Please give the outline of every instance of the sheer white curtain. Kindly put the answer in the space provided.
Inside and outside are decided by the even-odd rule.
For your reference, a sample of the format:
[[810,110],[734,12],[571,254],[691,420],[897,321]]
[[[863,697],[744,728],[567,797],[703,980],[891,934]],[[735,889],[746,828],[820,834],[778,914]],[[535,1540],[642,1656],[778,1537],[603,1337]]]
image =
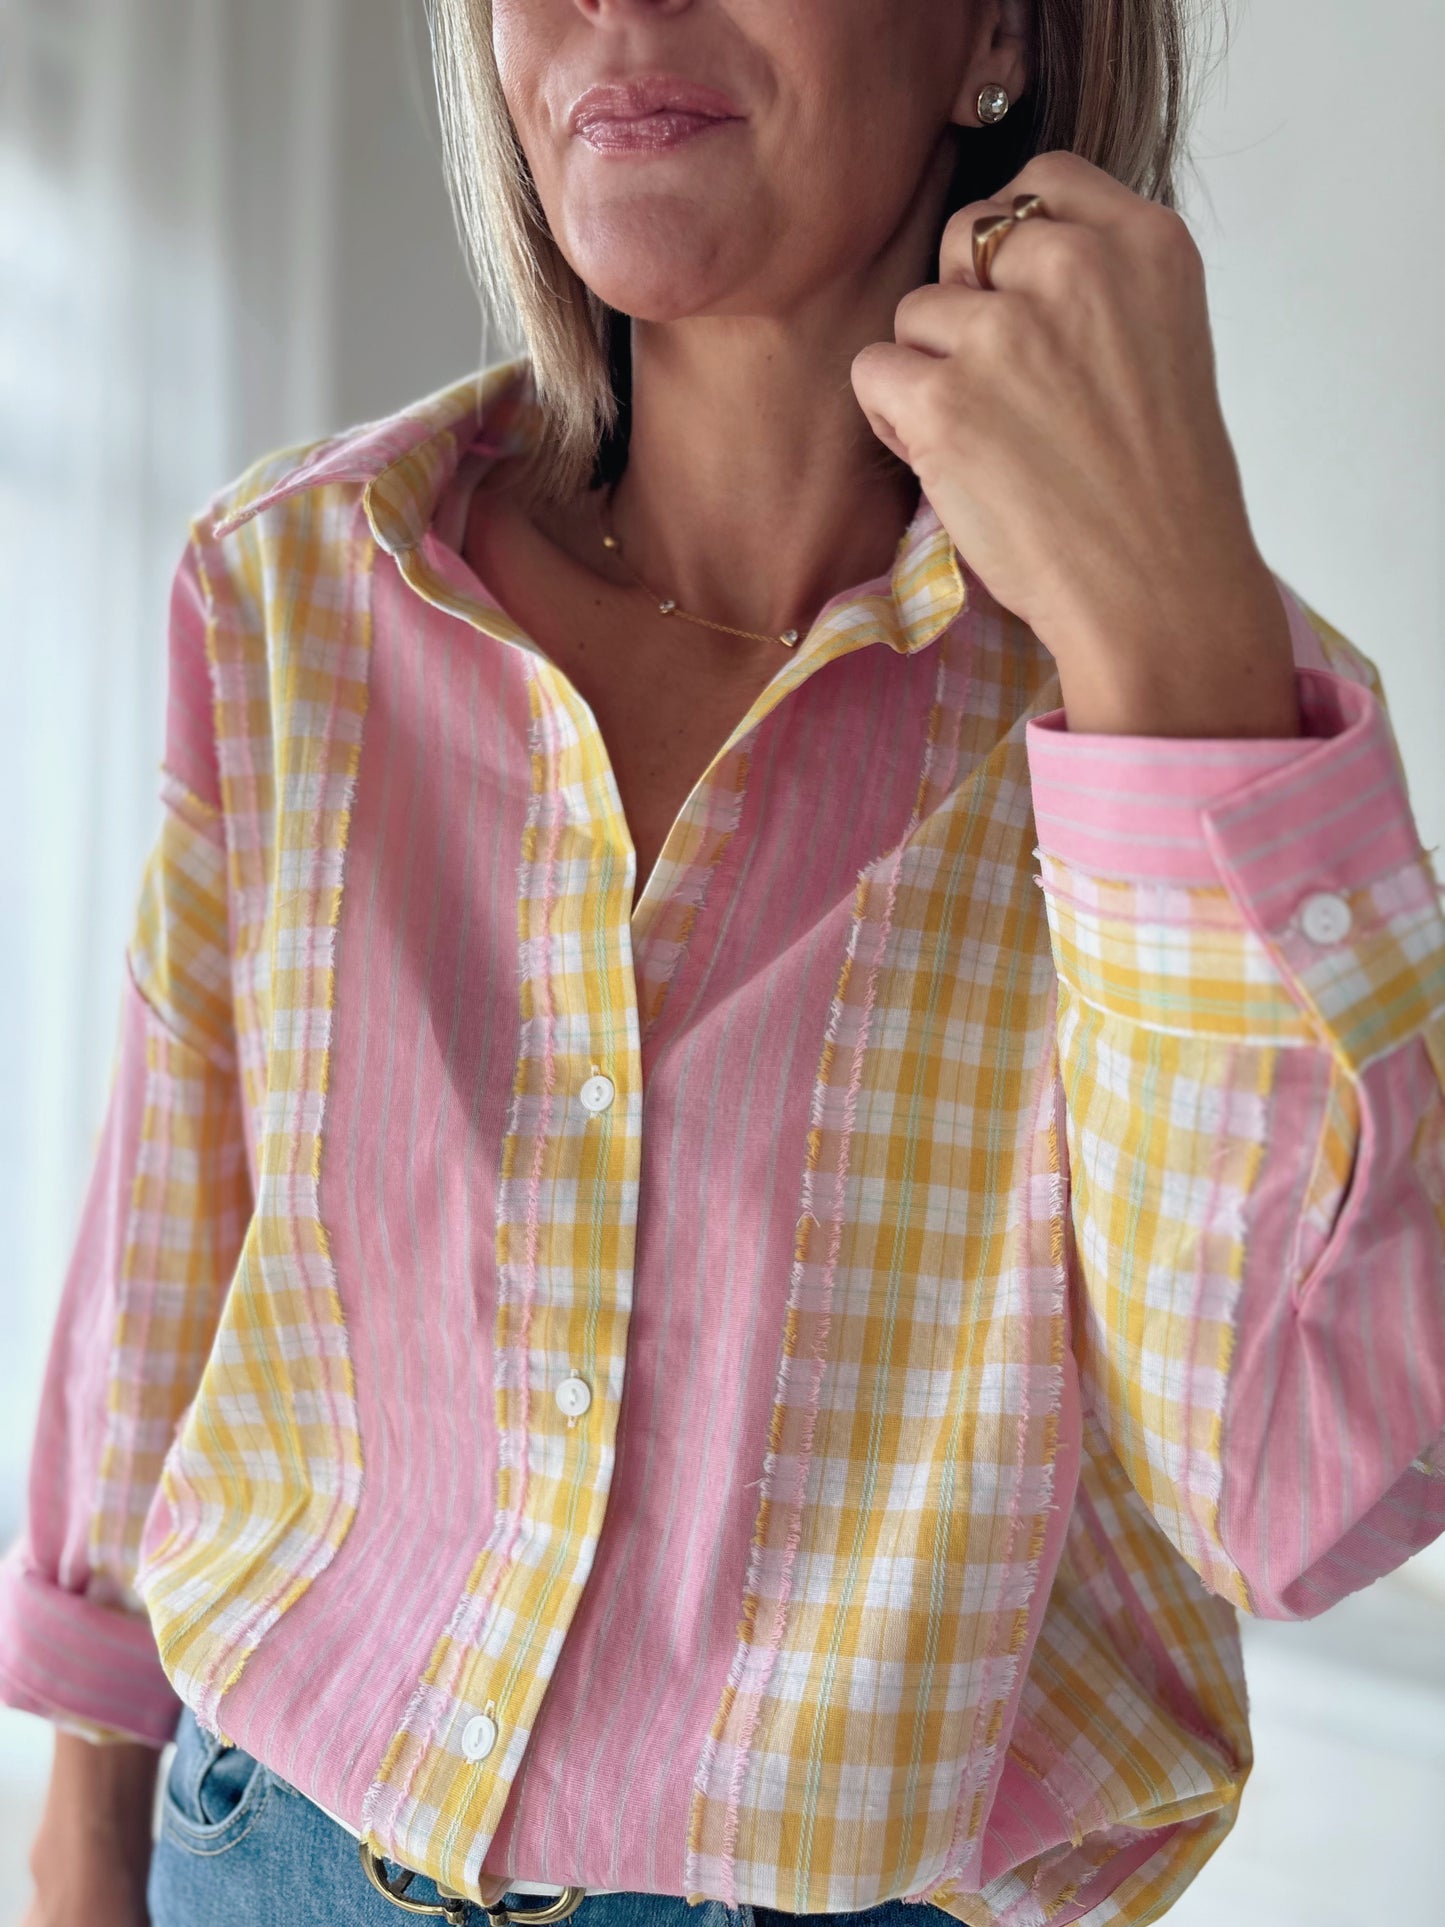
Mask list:
[[0,1228],[0,1539],[17,1520],[43,1353],[109,1075],[123,948],[144,851],[156,825],[167,594],[190,514],[255,453],[337,425],[330,353],[339,0],[0,0]]

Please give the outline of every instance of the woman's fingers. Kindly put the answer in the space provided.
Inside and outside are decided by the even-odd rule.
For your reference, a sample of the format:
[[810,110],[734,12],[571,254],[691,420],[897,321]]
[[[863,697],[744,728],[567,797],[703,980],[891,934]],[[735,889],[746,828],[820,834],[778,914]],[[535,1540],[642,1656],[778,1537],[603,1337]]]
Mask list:
[[851,379],[857,401],[874,433],[895,455],[917,471],[920,453],[918,423],[932,418],[930,403],[931,386],[939,370],[940,356],[895,342],[871,342],[855,356],[851,366]]
[[1014,221],[996,242],[989,265],[990,288],[985,289],[978,278],[973,261],[973,229],[976,221],[1011,212],[1009,203],[991,200],[970,204],[953,215],[945,227],[940,248],[940,284],[947,289],[982,296],[993,292],[1025,289],[1033,285],[1039,261],[1068,238],[1087,231],[1085,224],[1067,221],[1054,213],[1051,204],[1045,199],[1045,213]]
[[941,356],[958,353],[979,321],[979,304],[992,299],[994,293],[957,283],[929,283],[910,291],[898,302],[894,316],[894,343],[928,355]]
[[[1025,241],[1036,250],[1040,243],[1030,230],[1067,225],[1110,227],[1137,206],[1138,195],[1069,151],[1057,150],[1032,157],[1012,180],[991,197],[966,204],[951,216],[941,236],[939,282],[961,284],[983,292],[973,266],[973,224],[982,216],[1011,214],[1016,196],[1037,193],[1044,202],[1045,216],[1020,221],[999,243],[989,275],[997,288],[1026,285],[1027,262],[1020,258]],[[1004,268],[1005,254],[1013,257]]]

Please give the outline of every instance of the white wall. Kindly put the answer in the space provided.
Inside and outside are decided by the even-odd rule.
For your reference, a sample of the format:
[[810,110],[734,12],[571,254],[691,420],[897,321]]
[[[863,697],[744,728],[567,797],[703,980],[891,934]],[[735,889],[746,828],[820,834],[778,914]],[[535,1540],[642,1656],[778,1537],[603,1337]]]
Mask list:
[[1185,208],[1206,257],[1221,387],[1260,546],[1273,569],[1377,662],[1403,751],[1423,843],[1445,845],[1445,549],[1445,253],[1439,240],[1445,224],[1445,4],[1428,0],[1232,0],[1235,28],[1227,60],[1197,125],[1200,186]]
[[334,239],[336,311],[348,321],[336,329],[334,374],[336,422],[364,419],[402,405],[478,365],[483,353],[481,316],[466,273],[443,183],[428,51],[420,0],[345,0],[347,19],[339,72],[338,178],[342,184]]

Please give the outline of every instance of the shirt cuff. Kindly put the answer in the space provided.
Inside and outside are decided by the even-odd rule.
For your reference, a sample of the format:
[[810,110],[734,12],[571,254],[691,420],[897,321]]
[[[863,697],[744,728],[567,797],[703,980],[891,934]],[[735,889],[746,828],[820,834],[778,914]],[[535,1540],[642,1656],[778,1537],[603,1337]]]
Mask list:
[[182,1705],[162,1668],[149,1619],[105,1606],[55,1585],[27,1561],[22,1538],[0,1561],[0,1703],[44,1717],[64,1728],[97,1740],[126,1738],[159,1748],[171,1739]]
[[1158,738],[1069,732],[1062,709],[1028,722],[1026,738],[1044,888],[1059,974],[1088,1001],[1162,1029],[1271,1043],[1324,1042],[1353,1072],[1428,1026],[1437,1032],[1445,1004],[1445,931],[1438,886],[1417,835],[1398,752],[1383,706],[1368,688],[1327,670],[1296,668],[1302,735],[1285,739]]

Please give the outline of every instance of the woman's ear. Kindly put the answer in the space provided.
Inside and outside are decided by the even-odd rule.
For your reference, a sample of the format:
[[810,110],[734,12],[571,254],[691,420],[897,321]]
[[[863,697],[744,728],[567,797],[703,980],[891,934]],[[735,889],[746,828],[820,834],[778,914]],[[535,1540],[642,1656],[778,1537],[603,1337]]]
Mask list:
[[985,85],[1002,86],[1011,104],[1017,102],[1031,82],[1030,47],[1034,0],[979,0],[972,53],[950,117],[954,124],[970,127],[983,126],[978,110],[978,95]]

